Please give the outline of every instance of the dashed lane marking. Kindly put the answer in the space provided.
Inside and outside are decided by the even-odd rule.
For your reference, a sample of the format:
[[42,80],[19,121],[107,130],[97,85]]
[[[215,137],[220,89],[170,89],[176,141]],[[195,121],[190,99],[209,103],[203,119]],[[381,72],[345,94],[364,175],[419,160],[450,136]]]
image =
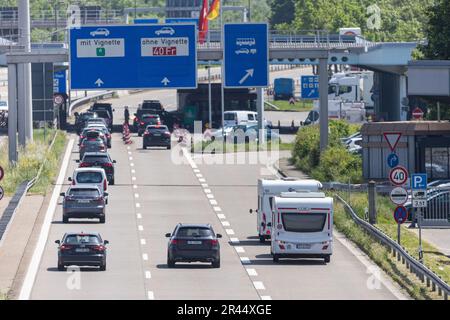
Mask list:
[[151,279],[151,272],[150,271],[146,271],[145,274],[146,279]]
[[266,289],[263,283],[264,282],[258,281],[253,281],[253,283],[254,287],[258,290],[264,290]]
[[139,231],[143,231],[144,229],[142,225],[139,225],[138,228]]
[[221,212],[223,210],[219,207],[215,206],[214,208],[213,206],[213,210],[217,212]]
[[221,220],[227,219],[225,218],[227,217],[223,214],[217,214],[218,218]]
[[258,275],[255,269],[251,268],[246,268],[246,270],[249,276],[258,276]]
[[230,238],[230,242],[234,244],[239,244],[240,242],[241,241],[237,238]]
[[146,245],[146,239],[141,239],[141,241],[140,239],[141,245]]
[[224,227],[230,227],[230,223],[227,221],[223,221],[221,222]]
[[235,233],[233,229],[227,229],[225,230],[228,235],[234,235]]
[[271,296],[261,296],[261,300],[272,300]]
[[144,261],[148,261],[148,254],[144,254],[146,253],[142,254],[142,257]]
[[235,247],[236,252],[239,253],[245,253],[245,249],[242,247]]
[[147,296],[149,300],[154,300],[155,299],[153,291],[148,291]]
[[244,264],[251,264],[251,262],[249,258],[247,257],[240,257],[241,263]]

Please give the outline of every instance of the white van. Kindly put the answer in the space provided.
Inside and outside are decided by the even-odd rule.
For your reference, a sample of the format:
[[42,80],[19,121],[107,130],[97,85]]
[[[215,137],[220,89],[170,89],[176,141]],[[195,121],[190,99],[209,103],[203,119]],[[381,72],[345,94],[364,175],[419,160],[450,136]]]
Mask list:
[[[287,178],[279,180],[274,180],[258,179],[258,209],[256,210],[257,216],[257,231],[261,243],[264,243],[266,239],[270,239],[271,235],[273,201],[274,197],[279,195],[284,192],[306,191],[317,192],[322,188],[322,184],[316,180],[299,180],[291,178]],[[249,211],[253,214],[253,209]]]
[[68,178],[69,181],[72,182],[72,185],[83,185],[90,186],[94,185],[98,187],[102,193],[106,192],[108,188],[108,182],[106,174],[104,168],[79,168],[74,171],[73,176]]
[[273,221],[271,247],[271,252],[274,263],[278,262],[280,258],[323,258],[325,263],[329,263],[332,255],[333,229],[333,199],[320,192],[295,192],[293,193],[283,193],[278,197],[274,197]]
[[257,124],[258,122],[258,115],[256,112],[246,111],[226,111],[224,114],[224,126],[226,127],[230,127],[240,125],[244,125]]

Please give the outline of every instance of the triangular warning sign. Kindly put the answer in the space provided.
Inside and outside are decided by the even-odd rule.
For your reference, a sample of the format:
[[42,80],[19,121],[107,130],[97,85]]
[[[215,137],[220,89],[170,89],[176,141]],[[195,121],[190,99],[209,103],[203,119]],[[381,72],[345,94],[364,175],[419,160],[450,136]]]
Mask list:
[[394,152],[399,142],[402,135],[402,133],[396,132],[388,132],[384,133],[385,140],[386,140],[392,152]]

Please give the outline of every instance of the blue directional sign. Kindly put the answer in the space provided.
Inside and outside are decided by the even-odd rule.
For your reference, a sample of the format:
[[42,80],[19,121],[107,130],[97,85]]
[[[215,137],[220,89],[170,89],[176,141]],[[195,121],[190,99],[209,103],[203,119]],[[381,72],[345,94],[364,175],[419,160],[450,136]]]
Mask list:
[[427,174],[413,174],[411,178],[411,188],[414,190],[426,190],[427,188]]
[[198,28],[199,19],[193,18],[166,18],[165,21],[166,24],[171,24],[188,23],[192,23],[196,24],[197,28]]
[[301,79],[301,95],[302,99],[319,99],[319,77],[317,76],[302,76]]
[[227,88],[254,88],[267,87],[269,83],[269,76],[268,25],[266,24],[247,23],[243,24],[224,24],[224,63],[225,77],[224,86]]
[[140,18],[138,19],[134,19],[134,24],[157,24],[159,23],[159,19],[157,18]]
[[393,169],[399,165],[399,158],[397,154],[393,153],[392,153],[388,156],[387,160],[388,166]]
[[142,25],[114,26],[90,26],[70,30],[70,78],[71,88],[81,90],[120,89],[171,88],[197,88],[196,28],[194,24]]
[[53,88],[54,93],[67,93],[67,74],[66,70],[62,70],[54,72],[54,86],[54,90]]

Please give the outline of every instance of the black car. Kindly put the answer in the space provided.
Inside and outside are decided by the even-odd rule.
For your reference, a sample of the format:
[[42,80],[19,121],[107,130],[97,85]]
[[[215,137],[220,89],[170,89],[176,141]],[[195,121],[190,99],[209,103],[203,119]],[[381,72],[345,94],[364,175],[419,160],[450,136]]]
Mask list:
[[144,133],[143,140],[143,147],[144,151],[148,147],[164,147],[170,150],[171,148],[171,134],[168,129],[166,125],[149,125]]
[[115,185],[115,170],[114,165],[116,161],[111,159],[110,155],[108,153],[94,152],[86,152],[83,157],[81,161],[77,161],[80,168],[93,167],[104,168],[108,181],[110,185]]
[[58,261],[57,265],[59,271],[64,271],[66,266],[98,266],[102,272],[106,270],[106,264],[107,250],[106,245],[110,243],[106,240],[102,240],[100,234],[96,233],[66,233],[61,240],[56,240],[55,243],[59,245],[58,250]]
[[100,223],[105,223],[105,218],[106,200],[108,196],[108,193],[104,193],[96,185],[90,186],[71,186],[66,193],[59,194],[64,197],[63,204],[63,223],[68,223],[70,218],[80,218],[99,219]]
[[151,125],[162,125],[160,117],[158,115],[150,114],[145,114],[140,117],[140,121],[138,127],[138,136],[141,137],[144,133],[145,132],[147,127]]
[[80,134],[85,127],[88,120],[94,118],[98,117],[97,116],[94,112],[84,112],[86,113],[76,114],[75,128],[76,127],[77,134]]
[[210,262],[214,268],[220,268],[220,245],[218,239],[223,237],[219,234],[215,234],[211,225],[207,224],[178,224],[172,234],[168,233],[165,237],[170,238],[168,245],[168,249],[167,264],[169,268],[174,267],[176,262]]
[[[105,152],[107,151],[107,147],[103,138],[98,135],[98,132],[92,132],[87,135],[89,136],[85,138],[80,142],[79,149],[79,160],[83,159],[85,153],[90,152]],[[95,137],[94,133],[97,133],[97,136]]]
[[95,103],[90,109],[91,112],[95,112],[97,115],[105,120],[108,126],[108,128],[112,129],[112,126],[114,122],[114,114],[115,108],[114,110],[111,103]]

